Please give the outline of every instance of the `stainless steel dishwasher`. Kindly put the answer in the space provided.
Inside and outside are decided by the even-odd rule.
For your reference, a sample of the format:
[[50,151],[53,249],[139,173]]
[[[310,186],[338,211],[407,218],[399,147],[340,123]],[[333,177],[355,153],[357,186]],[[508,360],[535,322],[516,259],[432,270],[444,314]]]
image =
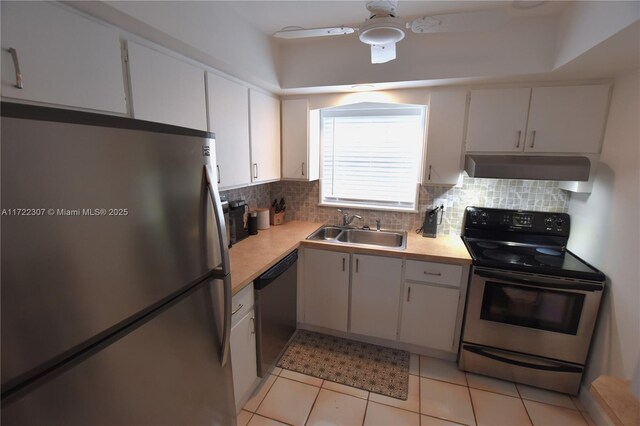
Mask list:
[[295,250],[254,281],[257,325],[256,341],[257,347],[257,371],[259,378],[267,374],[277,361],[296,329],[297,307],[297,264],[298,252]]

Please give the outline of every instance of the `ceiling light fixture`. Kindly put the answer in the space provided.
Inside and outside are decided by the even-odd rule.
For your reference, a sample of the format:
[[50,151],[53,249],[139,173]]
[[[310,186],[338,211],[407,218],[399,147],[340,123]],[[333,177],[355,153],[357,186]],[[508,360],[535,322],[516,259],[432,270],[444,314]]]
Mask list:
[[374,89],[375,87],[374,85],[368,84],[358,84],[356,85],[352,85],[351,88],[355,90],[367,90]]
[[395,17],[382,17],[380,18],[371,19],[361,26],[359,30],[359,38],[363,43],[380,46],[398,42],[402,40],[405,36],[404,28],[404,22]]

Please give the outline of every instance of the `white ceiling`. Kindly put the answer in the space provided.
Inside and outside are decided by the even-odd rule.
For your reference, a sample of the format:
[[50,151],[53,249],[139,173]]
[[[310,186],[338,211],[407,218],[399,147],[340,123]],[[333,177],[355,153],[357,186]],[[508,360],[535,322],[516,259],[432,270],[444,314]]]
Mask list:
[[640,66],[640,1],[549,1],[530,9],[514,7],[514,1],[419,1],[399,0],[398,15],[407,21],[430,14],[496,9],[506,10],[509,21],[483,31],[441,33],[425,35],[408,34],[398,45],[398,59],[385,64],[371,64],[368,46],[362,44],[355,35],[287,40],[275,39],[273,33],[287,26],[316,27],[347,25],[359,26],[368,16],[364,0],[217,1],[129,1],[109,0],[65,3],[141,37],[249,83],[277,94],[327,93],[352,90],[351,85],[375,84],[377,89],[383,89],[533,80],[590,79],[610,78],[623,71]]
[[[265,34],[270,35],[288,26],[296,26],[309,28],[342,25],[351,26],[357,26],[370,16],[363,0],[267,1],[262,1],[237,1],[229,2],[231,8],[257,29]],[[561,1],[547,1],[539,6],[531,8],[520,8],[514,7],[513,3],[518,3],[525,7],[529,4],[540,2],[484,1],[412,1],[398,0],[398,16],[409,21],[422,16],[446,13],[495,9],[504,9],[510,18],[515,18],[559,14],[566,8],[569,2]],[[287,43],[279,39],[278,43]]]

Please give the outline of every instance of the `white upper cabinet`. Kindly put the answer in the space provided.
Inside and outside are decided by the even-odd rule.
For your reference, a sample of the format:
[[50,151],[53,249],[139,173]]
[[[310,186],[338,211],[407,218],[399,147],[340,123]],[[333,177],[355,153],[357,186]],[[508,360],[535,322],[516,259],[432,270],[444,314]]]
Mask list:
[[510,88],[508,89],[491,89],[471,90],[469,112],[466,140],[466,151],[479,152],[523,152],[524,139],[526,132],[527,118],[531,88]]
[[522,153],[535,153],[596,154],[600,152],[609,100],[609,85],[589,85],[587,86],[543,87],[507,89],[484,89],[471,91],[466,143],[466,152]]
[[129,73],[130,77],[132,114],[134,118],[202,130],[207,130],[204,70],[175,58],[132,42],[127,41]]
[[211,73],[207,73],[207,86],[209,125],[209,130],[216,134],[216,151],[218,182],[221,189],[248,185],[251,181],[249,129],[249,107],[248,88],[240,84]]
[[446,185],[456,185],[462,170],[463,138],[467,95],[465,91],[438,91],[431,93],[428,114],[428,122],[425,171],[423,179],[423,184]]
[[599,153],[604,131],[610,89],[608,85],[593,85],[589,86],[551,87],[533,88],[532,93],[525,150],[529,152]]
[[[43,2],[3,2],[1,3],[2,97],[31,101],[63,106],[126,114],[126,102],[119,35],[116,30],[68,11],[55,3]],[[22,89],[15,87],[17,80],[14,60],[9,52],[10,47],[15,50],[22,77]]]
[[280,179],[281,162],[280,157],[280,101],[277,99],[254,90],[250,89],[249,101],[250,107],[250,130],[251,152],[251,180],[255,183],[272,181]]
[[312,181],[319,179],[319,138],[320,134],[319,119],[319,110],[309,111],[308,99],[282,100],[282,179]]

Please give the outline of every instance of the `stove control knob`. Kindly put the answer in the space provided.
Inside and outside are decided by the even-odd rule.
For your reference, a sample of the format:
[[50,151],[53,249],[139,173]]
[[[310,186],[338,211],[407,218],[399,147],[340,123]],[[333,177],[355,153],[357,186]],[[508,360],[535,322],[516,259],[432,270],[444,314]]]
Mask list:
[[472,211],[470,214],[472,221],[477,221],[479,216],[479,215],[478,211]]
[[488,221],[488,213],[484,212],[479,216],[481,217],[481,221],[485,223]]
[[545,224],[547,227],[551,227],[553,223],[554,219],[554,217],[547,217],[545,220]]
[[563,227],[565,223],[564,219],[560,218],[558,218],[555,222],[555,223],[558,229]]

